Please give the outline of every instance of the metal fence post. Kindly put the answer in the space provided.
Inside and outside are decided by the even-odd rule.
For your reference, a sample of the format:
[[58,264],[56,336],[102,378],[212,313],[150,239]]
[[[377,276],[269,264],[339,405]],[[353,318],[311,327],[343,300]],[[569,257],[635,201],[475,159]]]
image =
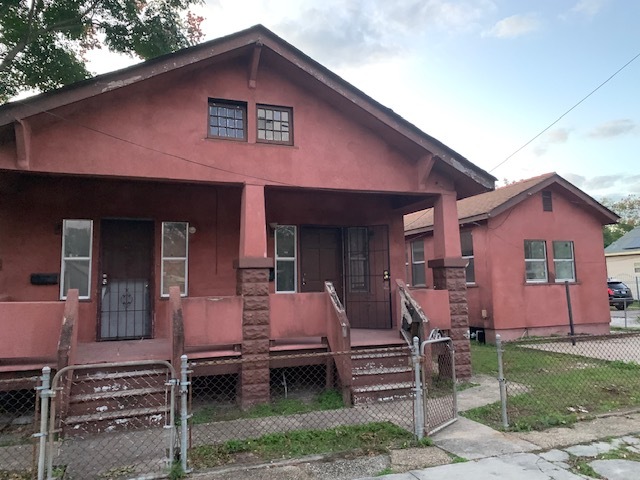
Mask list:
[[414,405],[415,413],[415,434],[418,440],[422,440],[424,436],[424,415],[423,394],[423,390],[421,382],[420,361],[420,349],[419,338],[417,337],[413,337],[412,357],[414,367],[415,383],[415,401]]
[[500,391],[501,411],[502,422],[503,428],[507,429],[509,426],[508,422],[507,409],[507,404],[506,381],[504,377],[503,364],[503,351],[501,337],[498,333],[496,336],[496,345],[498,361],[498,379]]
[[40,404],[41,409],[40,410],[40,431],[36,434],[39,438],[39,444],[38,465],[37,476],[38,480],[43,480],[45,475],[45,468],[47,437],[49,410],[50,391],[51,367],[45,366],[42,370],[42,383],[39,388]]
[[188,452],[188,421],[189,417],[188,412],[188,391],[190,383],[188,380],[188,359],[187,355],[182,355],[181,358],[180,386],[181,404],[181,443],[180,452],[181,466],[184,473],[189,473],[187,462]]

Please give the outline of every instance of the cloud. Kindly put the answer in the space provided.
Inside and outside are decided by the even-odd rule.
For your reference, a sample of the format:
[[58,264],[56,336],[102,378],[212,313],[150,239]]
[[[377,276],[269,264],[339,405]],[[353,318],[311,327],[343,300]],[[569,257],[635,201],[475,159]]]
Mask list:
[[312,6],[300,7],[300,11],[286,19],[278,22],[275,28],[296,46],[334,67],[344,65],[360,65],[387,58],[396,58],[411,49],[418,48],[420,39],[427,31],[462,32],[478,27],[479,21],[496,8],[492,0],[447,1],[443,0],[398,0],[394,2],[358,0],[326,0]]
[[499,21],[490,29],[483,32],[483,36],[487,37],[506,38],[514,38],[531,33],[539,29],[541,25],[537,15],[532,13],[527,14],[519,14],[508,17]]
[[587,133],[587,136],[594,139],[604,139],[618,137],[630,133],[636,129],[637,127],[636,123],[630,119],[619,119],[603,123]]
[[608,0],[579,0],[570,11],[572,13],[584,15],[588,17],[592,17],[596,15],[608,2]]
[[536,156],[540,156],[547,152],[550,145],[557,144],[562,144],[567,142],[572,129],[564,128],[558,128],[556,129],[550,130],[546,133],[535,147],[534,146],[533,152]]
[[577,187],[582,189],[584,186],[587,180],[584,176],[572,173],[565,173],[567,174],[562,174],[563,178],[564,178],[568,181],[573,184]]

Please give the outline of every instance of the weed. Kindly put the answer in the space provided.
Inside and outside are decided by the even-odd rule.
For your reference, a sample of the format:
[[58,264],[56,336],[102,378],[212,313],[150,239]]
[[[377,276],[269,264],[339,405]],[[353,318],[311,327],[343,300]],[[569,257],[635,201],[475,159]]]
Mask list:
[[301,430],[263,435],[258,438],[247,440],[235,440],[216,445],[206,445],[193,448],[189,451],[190,463],[194,468],[209,468],[233,462],[236,455],[241,454],[249,454],[264,460],[297,457],[308,455],[359,450],[368,453],[377,453],[393,447],[399,447],[414,443],[411,433],[389,422],[376,422],[363,425],[340,426],[335,428],[324,430]]
[[375,476],[378,476],[376,477],[387,475],[395,473],[391,467],[387,467],[382,470],[378,472]]
[[433,446],[433,440],[429,437],[423,437],[422,439],[417,442],[419,446],[424,447],[428,447]]
[[450,456],[453,464],[454,463],[464,463],[468,461],[469,460],[465,458],[454,454],[450,454]]

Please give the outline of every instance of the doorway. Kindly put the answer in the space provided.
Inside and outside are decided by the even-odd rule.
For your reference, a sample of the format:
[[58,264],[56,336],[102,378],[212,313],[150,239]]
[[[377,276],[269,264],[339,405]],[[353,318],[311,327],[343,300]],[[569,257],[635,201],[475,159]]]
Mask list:
[[101,263],[99,280],[101,284],[99,297],[98,320],[98,340],[118,340],[152,338],[152,325],[151,288],[153,276],[153,256],[154,222],[145,220],[118,220],[106,219],[101,221]]
[[323,292],[325,280],[332,282],[340,299],[344,306],[352,328],[387,329],[392,327],[390,292],[388,235],[387,226],[351,227],[342,228],[330,227],[305,226],[300,228],[300,292]]

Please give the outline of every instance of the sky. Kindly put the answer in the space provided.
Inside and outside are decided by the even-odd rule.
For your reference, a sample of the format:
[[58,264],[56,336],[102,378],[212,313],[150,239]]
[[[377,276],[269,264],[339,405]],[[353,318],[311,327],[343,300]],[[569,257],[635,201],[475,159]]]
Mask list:
[[[202,25],[206,41],[261,23],[317,61],[398,114],[498,178],[501,184],[555,171],[593,197],[615,199],[629,194],[640,195],[640,56],[607,80],[640,53],[640,2],[633,0],[447,0],[209,0],[192,10],[205,18]],[[88,68],[97,74],[134,64],[133,58],[93,52]],[[600,88],[575,106],[604,82]]]

